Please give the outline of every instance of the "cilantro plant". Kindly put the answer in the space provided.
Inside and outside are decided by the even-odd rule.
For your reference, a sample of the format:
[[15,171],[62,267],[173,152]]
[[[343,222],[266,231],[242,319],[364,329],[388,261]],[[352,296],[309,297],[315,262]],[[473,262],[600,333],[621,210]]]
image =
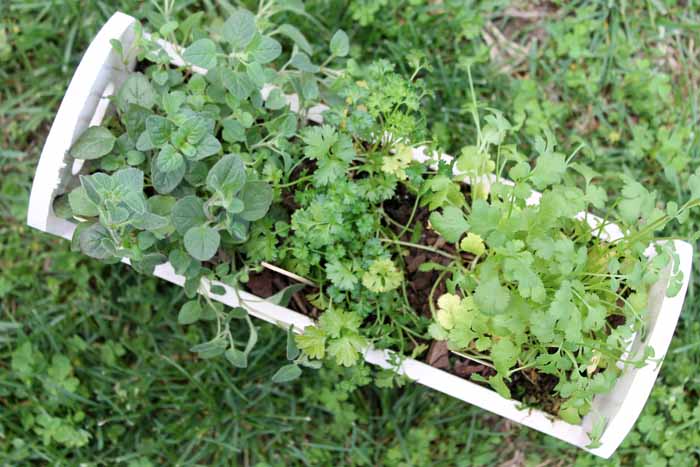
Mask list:
[[[251,278],[265,267],[298,281],[267,298],[319,319],[296,337],[289,329],[286,363],[272,378],[279,383],[298,378],[302,366],[317,368],[324,358],[341,367],[356,367],[369,344],[417,358],[436,341],[445,342],[458,358],[482,366],[471,378],[488,384],[505,397],[524,397],[513,376],[554,378],[552,411],[573,424],[589,411],[593,396],[610,390],[619,375],[618,361],[644,365],[652,354],[624,355],[631,336],[643,332],[650,285],[662,280],[672,262],[668,294],[678,293],[681,282],[671,243],[655,243],[652,259],[646,253],[657,232],[673,219],[683,222],[700,199],[700,189],[682,206],[670,202],[662,211],[653,192],[624,176],[619,197],[597,186],[598,173],[556,151],[551,132],[537,137],[534,168],[512,143],[517,129],[498,111],[490,110],[482,122],[474,98],[471,106],[477,138],[452,160],[429,157],[439,149],[425,140],[426,117],[420,103],[430,95],[418,77],[423,65],[417,60],[410,80],[401,76],[384,59],[366,65],[349,58],[349,38],[342,30],[333,34],[325,50],[315,50],[296,27],[274,22],[280,10],[269,7],[256,13],[238,9],[213,33],[177,47],[183,66],[175,66],[154,35],[136,39],[139,70],[130,74],[113,98],[115,114],[101,125],[84,131],[69,152],[72,157],[86,161],[78,184],[56,204],[57,211],[80,222],[74,237],[76,247],[93,258],[114,261],[124,257],[146,274],[167,261],[185,278],[185,290],[190,299],[178,313],[181,325],[210,320],[217,322],[213,338],[192,348],[202,359],[224,355],[235,367],[245,367],[258,335],[245,307],[226,309],[197,294],[203,278],[216,279],[236,289],[255,287]],[[246,343],[234,340],[231,326],[245,321],[250,334]],[[429,161],[421,163],[413,157],[416,146],[423,145]],[[381,377],[381,385],[393,384],[393,377]],[[323,104],[323,123],[318,123],[319,104]]]
[[[620,197],[612,199],[594,182],[599,174],[556,151],[551,137],[539,139],[535,147],[538,153],[534,168],[513,147],[503,144],[512,127],[497,111],[488,115],[482,127],[475,106],[473,110],[478,137],[477,145],[465,147],[453,166],[474,181],[469,201],[446,202],[429,217],[434,228],[469,260],[458,259],[443,269],[448,291],[430,302],[436,319],[429,329],[434,339],[443,340],[459,355],[493,369],[488,379],[476,374],[506,398],[513,396],[507,383],[516,372],[534,379],[546,374],[556,376],[554,391],[561,399],[554,408],[562,419],[577,424],[590,409],[593,396],[610,391],[620,373],[617,362],[643,366],[654,354],[649,346],[636,356],[625,354],[635,332],[643,335],[651,285],[659,281],[670,267],[667,295],[676,296],[683,280],[671,242],[654,243],[651,259],[648,248],[657,233],[671,220],[686,221],[690,209],[700,202],[696,192],[682,207],[670,202],[664,211],[657,206],[656,195],[625,175]],[[533,188],[540,191],[538,202],[532,202]],[[603,219],[590,214],[598,209],[605,212]],[[512,183],[499,181],[506,171]]]

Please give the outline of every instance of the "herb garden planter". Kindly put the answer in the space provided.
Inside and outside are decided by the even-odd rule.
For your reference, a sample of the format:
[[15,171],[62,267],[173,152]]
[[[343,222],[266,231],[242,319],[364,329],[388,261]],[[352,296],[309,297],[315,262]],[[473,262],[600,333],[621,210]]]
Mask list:
[[[681,310],[691,271],[692,247],[686,242],[674,241],[680,264],[671,265],[650,290],[646,333],[643,337],[638,333],[629,344],[628,353],[633,356],[644,346],[652,346],[657,364],[648,364],[642,368],[627,367],[611,392],[595,397],[591,411],[580,425],[573,425],[539,410],[521,408],[517,401],[507,399],[492,390],[410,358],[404,359],[398,370],[412,380],[449,395],[607,458],[615,451],[635,423],[650,393],[671,340]],[[36,229],[68,239],[72,237],[77,224],[56,216],[53,210],[53,200],[74,183],[82,163],[71,159],[67,152],[74,142],[88,127],[99,124],[111,109],[109,97],[119,88],[135,65],[134,57],[124,59],[112,49],[111,40],[121,41],[125,51],[134,39],[135,18],[117,12],[100,31],[88,48],[72,79],[57,114],[42,152],[33,183],[28,215],[28,224]],[[314,323],[309,317],[266,301],[249,293],[235,291],[225,284],[205,282],[199,291],[212,299],[232,307],[238,306],[240,297],[254,316],[285,328],[293,327],[297,332]],[[386,368],[395,368],[390,352],[368,348],[363,356],[367,362]],[[671,267],[684,273],[681,291],[673,298],[665,295]],[[155,276],[182,286],[185,279],[174,272],[173,266],[168,263],[156,267]],[[587,447],[592,443],[589,434],[595,425],[604,427],[597,447]],[[173,46],[162,43],[176,65],[184,64]],[[308,115],[311,120],[320,120],[322,108],[317,108]],[[612,225],[602,234],[613,238],[619,234]],[[414,150],[414,159],[422,161],[427,159],[422,150]],[[225,293],[217,294],[211,292],[212,285],[222,286]],[[536,193],[529,202],[538,203]],[[293,109],[296,103],[292,95],[290,103]],[[597,223],[596,218],[589,216],[589,222]]]

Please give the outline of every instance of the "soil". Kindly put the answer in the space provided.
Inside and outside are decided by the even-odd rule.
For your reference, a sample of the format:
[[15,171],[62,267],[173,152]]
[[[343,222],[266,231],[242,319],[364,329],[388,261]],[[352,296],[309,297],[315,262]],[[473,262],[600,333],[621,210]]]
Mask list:
[[[281,274],[264,268],[260,273],[250,273],[247,285],[248,291],[262,298],[267,298],[291,285],[300,283]],[[315,319],[319,317],[320,311],[309,302],[305,295],[312,291],[312,287],[307,286],[293,294],[291,300],[286,306],[293,310]]]
[[[429,304],[429,297],[431,289],[438,280],[440,275],[440,271],[419,271],[420,264],[429,262],[447,265],[452,261],[448,258],[432,252],[407,246],[408,255],[404,257],[408,282],[408,296],[409,302],[416,312],[427,317],[432,317]],[[411,228],[399,238],[404,241],[433,247],[454,255],[459,254],[452,245],[448,243],[433,230],[429,228],[428,218],[430,213],[426,207],[417,207]],[[396,196],[384,204],[384,211],[395,221],[402,226],[409,223],[415,202],[415,196],[408,192],[405,186],[400,184],[397,188]],[[433,296],[438,297],[447,291],[443,281],[436,288]],[[461,254],[465,261],[473,261],[473,256],[468,254]],[[397,226],[391,225],[397,236],[403,230]],[[415,238],[414,232],[421,232],[419,237]]]

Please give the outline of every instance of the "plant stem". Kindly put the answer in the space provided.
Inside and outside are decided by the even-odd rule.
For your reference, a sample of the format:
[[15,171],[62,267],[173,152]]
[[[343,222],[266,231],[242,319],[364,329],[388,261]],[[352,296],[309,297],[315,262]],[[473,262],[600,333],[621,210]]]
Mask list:
[[380,238],[380,241],[388,243],[392,243],[407,247],[419,249],[431,252],[445,257],[453,260],[457,262],[460,258],[436,248],[424,245],[407,242],[399,240],[394,240],[386,238]]

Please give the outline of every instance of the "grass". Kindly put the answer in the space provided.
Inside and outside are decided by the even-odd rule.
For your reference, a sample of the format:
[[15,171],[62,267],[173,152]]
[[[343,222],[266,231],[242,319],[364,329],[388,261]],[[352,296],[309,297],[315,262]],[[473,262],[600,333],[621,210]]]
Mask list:
[[[197,360],[186,350],[211,330],[205,326],[184,328],[176,324],[176,311],[184,298],[181,290],[117,265],[104,265],[69,251],[69,245],[24,227],[25,212],[34,169],[46,132],[81,53],[102,23],[116,9],[153,20],[159,9],[184,15],[187,10],[203,9],[209,17],[230,10],[229,1],[176,2],[172,5],[131,1],[11,0],[0,5],[0,349],[0,464],[97,465],[497,465],[601,465],[601,460],[448,397],[415,385],[383,390],[368,384],[370,372],[326,369],[288,385],[273,385],[268,379],[284,361],[284,332],[259,322],[261,340],[248,370],[234,370],[223,359]],[[627,173],[659,191],[666,200],[685,196],[687,178],[700,159],[700,106],[697,32],[700,28],[700,4],[692,1],[607,2],[482,2],[358,1],[306,1],[307,9],[323,23],[324,29],[297,17],[289,18],[320,41],[340,26],[351,35],[355,59],[389,58],[409,77],[417,59],[429,67],[420,73],[435,96],[425,103],[434,137],[451,153],[470,141],[474,132],[465,109],[468,93],[464,67],[471,64],[480,98],[522,126],[521,151],[528,152],[536,133],[553,131],[565,152],[585,144],[580,156],[604,174],[610,191],[618,187],[617,173]],[[607,465],[697,465],[700,461],[700,301],[696,291],[700,276],[696,272],[677,333],[654,392],[632,434]],[[674,235],[692,235],[700,229],[695,219]]]

